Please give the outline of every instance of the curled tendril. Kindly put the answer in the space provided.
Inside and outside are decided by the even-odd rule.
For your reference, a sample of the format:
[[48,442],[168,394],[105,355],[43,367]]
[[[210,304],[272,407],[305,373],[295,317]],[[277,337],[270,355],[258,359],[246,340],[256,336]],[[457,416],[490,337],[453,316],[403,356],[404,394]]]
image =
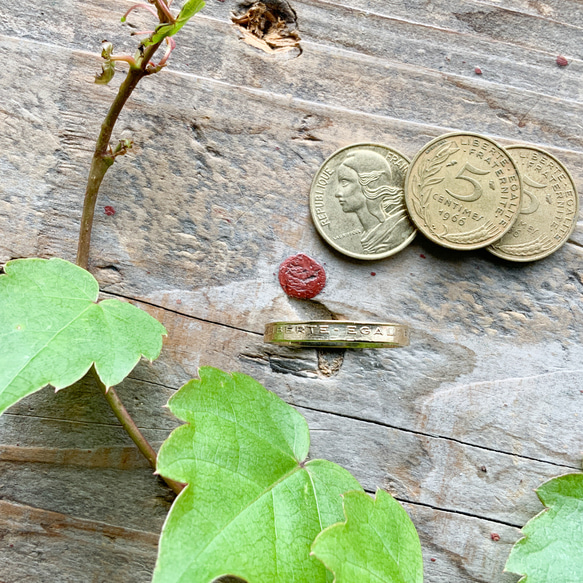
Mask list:
[[175,48],[176,44],[175,40],[171,37],[166,37],[165,39],[167,44],[167,48],[165,53],[164,55],[158,64],[158,66],[165,66],[168,59]]
[[158,16],[157,12],[148,4],[143,3],[139,3],[130,7],[125,14],[121,17],[121,22],[125,22],[129,14],[134,10],[138,8],[142,8],[147,10],[157,18]]
[[160,61],[156,64],[151,61],[148,68],[148,73],[155,73],[159,71],[166,66],[169,57],[172,52],[176,46],[176,43],[172,37],[166,37],[165,39],[167,46],[166,52]]

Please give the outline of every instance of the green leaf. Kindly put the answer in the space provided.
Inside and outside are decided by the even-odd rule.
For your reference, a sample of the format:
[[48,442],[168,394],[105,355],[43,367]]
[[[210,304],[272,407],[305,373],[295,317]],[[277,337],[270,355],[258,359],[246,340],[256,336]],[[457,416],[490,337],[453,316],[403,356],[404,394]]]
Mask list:
[[0,413],[24,397],[49,384],[59,390],[72,384],[84,376],[93,363],[100,378],[107,387],[117,384],[125,378],[143,355],[151,360],[157,358],[161,349],[164,327],[147,313],[128,303],[112,298],[95,304],[99,292],[98,283],[90,273],[72,263],[56,258],[50,260],[38,259],[21,259],[9,262],[4,266],[5,274],[0,276],[0,335],[2,349],[0,353]]
[[355,491],[344,495],[344,511],[347,522],[330,526],[317,536],[311,550],[335,575],[334,583],[423,583],[423,567],[420,542],[415,527],[403,507],[387,493],[378,489],[375,500],[363,492]]
[[332,580],[321,562],[310,556],[310,547],[315,537],[323,528],[342,519],[341,493],[360,488],[357,481],[345,470],[333,463],[322,460],[305,461],[309,447],[309,431],[305,419],[294,409],[250,377],[242,374],[228,374],[210,367],[200,368],[200,380],[189,381],[168,403],[174,415],[190,423],[175,430],[161,448],[158,459],[158,472],[164,476],[189,484],[175,501],[163,529],[153,583],[208,583],[225,574],[237,576],[251,583],[321,583]]
[[115,62],[111,58],[113,50],[113,46],[111,42],[103,41],[102,48],[102,53],[101,55],[104,60],[102,64],[102,72],[98,75],[95,76],[95,84],[107,84],[111,81],[115,74]]
[[143,45],[147,46],[159,43],[164,40],[164,38],[175,35],[188,21],[193,16],[205,6],[204,0],[188,0],[184,5],[174,23],[163,23],[157,26],[152,36],[144,41],[143,40]]
[[583,579],[583,472],[551,479],[538,488],[536,492],[546,509],[527,523],[522,530],[525,536],[516,543],[505,566],[506,571],[524,575],[520,582],[533,583],[581,583]]

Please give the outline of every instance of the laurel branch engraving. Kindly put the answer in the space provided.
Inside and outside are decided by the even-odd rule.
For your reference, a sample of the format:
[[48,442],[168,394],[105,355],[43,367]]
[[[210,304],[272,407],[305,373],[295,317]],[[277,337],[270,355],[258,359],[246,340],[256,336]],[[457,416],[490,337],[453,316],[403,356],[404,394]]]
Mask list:
[[435,226],[432,222],[428,209],[428,204],[433,194],[433,186],[442,182],[445,178],[436,176],[450,157],[460,149],[454,141],[446,143],[437,149],[433,157],[425,159],[419,166],[417,172],[417,179],[413,185],[413,193],[412,200],[415,212],[423,219],[426,225],[433,234],[440,238],[444,238],[435,232]]
[[466,245],[471,245],[478,242],[487,240],[494,236],[498,230],[498,226],[488,220],[487,222],[473,230],[466,233],[448,234],[447,227],[444,226],[444,232],[440,235],[440,238],[445,239],[451,242]]
[[530,242],[521,244],[501,244],[497,243],[493,245],[493,248],[508,255],[517,256],[525,256],[536,255],[547,252],[553,247],[554,243],[552,239],[547,235],[540,235],[538,238]]

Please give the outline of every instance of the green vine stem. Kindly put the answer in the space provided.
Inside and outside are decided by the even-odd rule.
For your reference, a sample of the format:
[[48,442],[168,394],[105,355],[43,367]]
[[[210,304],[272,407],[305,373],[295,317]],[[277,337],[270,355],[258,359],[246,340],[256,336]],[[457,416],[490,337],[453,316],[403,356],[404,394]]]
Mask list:
[[116,122],[126,102],[141,79],[150,74],[146,69],[148,64],[161,43],[145,48],[140,68],[131,66],[125,79],[122,83],[114,100],[102,124],[93,157],[87,183],[81,221],[76,262],[80,267],[87,269],[88,263],[92,229],[95,209],[98,193],[105,174],[115,160],[115,156],[110,150],[110,140]]
[[[99,190],[105,175],[114,162],[117,154],[126,152],[113,152],[110,145],[113,129],[124,106],[139,82],[144,77],[158,71],[161,67],[151,67],[151,60],[160,46],[161,42],[148,46],[141,45],[138,59],[133,62],[128,61],[130,67],[126,77],[120,86],[117,94],[101,126],[92,160],[87,182],[81,221],[76,262],[78,266],[87,270],[95,209]],[[93,372],[110,406],[126,431],[153,468],[156,469],[157,456],[155,451],[140,431],[113,388],[106,389],[93,368]],[[160,23],[174,22],[174,19],[163,0],[147,0],[156,7]],[[163,479],[176,494],[183,490],[184,485],[169,479]]]
[[[148,461],[153,469],[156,469],[157,455],[155,451],[143,435],[121,401],[117,393],[113,387],[107,389],[97,374],[94,367],[92,367],[92,372],[98,384],[102,390],[107,401],[125,430],[134,442],[140,451]],[[183,484],[167,478],[163,478],[167,485],[178,495],[184,487]]]

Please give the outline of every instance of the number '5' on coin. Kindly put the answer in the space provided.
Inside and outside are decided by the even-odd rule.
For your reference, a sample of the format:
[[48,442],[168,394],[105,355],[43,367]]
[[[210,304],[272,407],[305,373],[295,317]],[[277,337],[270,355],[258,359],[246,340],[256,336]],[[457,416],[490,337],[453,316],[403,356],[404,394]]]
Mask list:
[[499,239],[510,230],[518,216],[521,206],[521,183],[519,171],[509,154],[495,142],[481,135],[469,133],[455,133],[436,138],[420,150],[412,162],[406,177],[405,194],[406,204],[414,223],[426,237],[438,244],[451,249],[468,250],[486,247]]

